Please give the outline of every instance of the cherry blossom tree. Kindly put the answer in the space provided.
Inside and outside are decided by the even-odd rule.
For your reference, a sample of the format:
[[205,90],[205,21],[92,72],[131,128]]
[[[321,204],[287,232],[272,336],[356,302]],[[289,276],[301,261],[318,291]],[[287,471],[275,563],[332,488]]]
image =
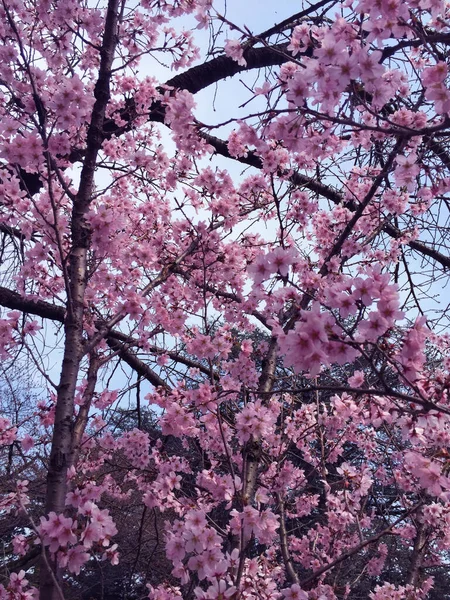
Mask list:
[[8,533],[5,567],[11,574],[0,587],[2,600],[77,598],[77,581],[128,567],[127,595],[158,600],[288,599],[325,600],[366,597],[372,600],[432,598],[439,578],[448,569],[450,534],[448,311],[441,297],[449,269],[450,97],[448,63],[450,40],[449,8],[443,0],[344,1],[319,0],[262,31],[209,0],[107,0],[97,3],[69,0],[2,0],[0,6],[0,231],[1,235],[0,350],[5,366],[31,364],[46,389],[30,410],[0,416],[0,445],[7,462],[2,474],[1,514],[19,519]]

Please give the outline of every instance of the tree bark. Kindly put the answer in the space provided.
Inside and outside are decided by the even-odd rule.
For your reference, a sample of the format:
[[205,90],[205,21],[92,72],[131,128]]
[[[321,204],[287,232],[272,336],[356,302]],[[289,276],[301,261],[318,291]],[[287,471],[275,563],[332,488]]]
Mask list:
[[[63,513],[65,505],[67,472],[72,452],[74,418],[74,400],[81,362],[84,354],[83,327],[84,301],[87,282],[87,256],[90,244],[90,232],[85,218],[90,206],[94,185],[94,178],[98,155],[103,139],[103,126],[105,118],[105,112],[110,96],[111,71],[117,42],[119,0],[109,0],[107,9],[98,78],[94,91],[95,101],[87,136],[86,152],[81,173],[79,189],[73,203],[71,227],[72,243],[68,264],[67,310],[64,324],[65,336],[64,353],[55,411],[55,419],[47,481],[45,513]],[[47,552],[46,559],[41,561],[40,600],[61,600],[57,582],[60,578],[55,560]]]
[[409,570],[406,583],[416,587],[420,586],[420,578],[423,561],[427,550],[427,536],[424,524],[419,521],[416,525],[416,535],[414,541],[414,549],[411,558]]

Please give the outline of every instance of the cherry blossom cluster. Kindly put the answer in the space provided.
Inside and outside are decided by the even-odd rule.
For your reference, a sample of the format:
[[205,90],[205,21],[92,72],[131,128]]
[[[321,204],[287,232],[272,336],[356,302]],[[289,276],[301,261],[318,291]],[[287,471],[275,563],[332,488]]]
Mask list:
[[57,559],[59,565],[68,569],[72,573],[79,574],[82,566],[90,559],[92,550],[97,547],[104,551],[104,557],[109,558],[113,565],[118,563],[117,545],[110,547],[110,540],[117,532],[115,525],[106,509],[102,510],[91,501],[84,501],[78,508],[79,520],[68,517],[51,512],[47,517],[41,517],[41,521],[37,531],[41,542]]
[[9,579],[9,582],[6,588],[0,583],[0,597],[3,600],[37,600],[39,592],[37,588],[33,586],[31,586],[25,576],[26,574],[24,570],[21,570],[17,573],[12,573]]

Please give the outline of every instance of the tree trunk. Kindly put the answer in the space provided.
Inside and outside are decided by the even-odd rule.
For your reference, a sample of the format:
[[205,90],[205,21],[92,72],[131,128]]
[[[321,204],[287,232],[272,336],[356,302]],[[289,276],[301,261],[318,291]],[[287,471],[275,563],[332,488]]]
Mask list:
[[[104,140],[103,127],[106,107],[110,98],[110,87],[111,71],[117,40],[119,0],[109,0],[106,16],[98,79],[94,91],[95,101],[87,136],[86,152],[80,179],[79,189],[73,203],[71,227],[72,243],[68,264],[67,312],[64,326],[65,338],[63,362],[58,390],[51,452],[47,478],[46,500],[45,511],[47,515],[51,512],[60,513],[64,511],[67,486],[67,471],[71,457],[73,442],[74,412],[74,399],[79,376],[80,365],[84,354],[83,325],[85,291],[87,283],[87,258],[90,245],[90,231],[85,218],[91,204],[98,153]],[[61,578],[54,560],[47,551],[41,562],[40,600],[61,600],[62,593],[58,583]]]

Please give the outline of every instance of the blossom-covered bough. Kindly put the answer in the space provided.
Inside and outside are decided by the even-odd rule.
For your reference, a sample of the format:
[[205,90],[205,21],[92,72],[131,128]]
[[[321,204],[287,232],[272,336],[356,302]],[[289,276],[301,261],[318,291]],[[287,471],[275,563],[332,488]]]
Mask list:
[[[98,4],[69,0],[2,0],[0,6],[0,229],[1,233],[0,348],[8,391],[1,397],[0,446],[4,462],[0,508],[5,544],[0,595],[3,599],[90,597],[93,586],[98,597],[217,600],[443,598],[450,544],[448,313],[441,297],[449,270],[450,92],[448,85],[449,9],[443,0],[317,1],[262,32],[207,0],[110,0]],[[8,368],[30,364],[47,389],[41,400],[23,410]],[[196,93],[221,103],[216,122],[196,108]],[[162,63],[178,71],[158,81]]]

